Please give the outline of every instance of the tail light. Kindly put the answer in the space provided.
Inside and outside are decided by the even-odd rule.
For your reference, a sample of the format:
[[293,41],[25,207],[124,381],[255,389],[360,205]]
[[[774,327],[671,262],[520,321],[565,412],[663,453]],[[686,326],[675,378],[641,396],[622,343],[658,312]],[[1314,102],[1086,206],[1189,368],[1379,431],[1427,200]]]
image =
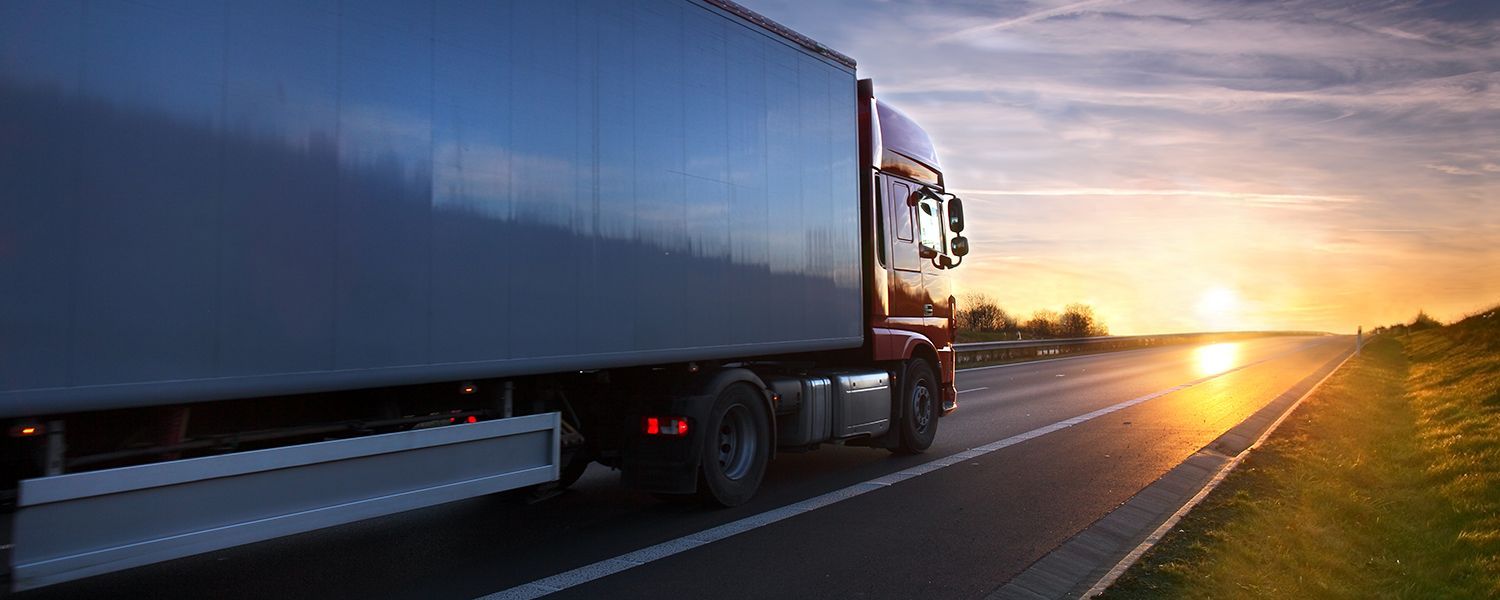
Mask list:
[[41,435],[45,432],[45,428],[37,424],[22,424],[10,428],[9,433],[11,437],[32,437]]
[[689,423],[687,417],[667,417],[649,416],[643,418],[642,423],[643,432],[648,435],[654,435],[684,437],[688,434]]

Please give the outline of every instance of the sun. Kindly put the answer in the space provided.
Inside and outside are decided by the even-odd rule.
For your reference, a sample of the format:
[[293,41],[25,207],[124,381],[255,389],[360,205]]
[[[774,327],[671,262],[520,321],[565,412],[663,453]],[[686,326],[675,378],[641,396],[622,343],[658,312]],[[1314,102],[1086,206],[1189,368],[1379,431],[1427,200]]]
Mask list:
[[1237,325],[1240,302],[1239,296],[1234,290],[1224,287],[1214,287],[1203,292],[1196,306],[1197,315],[1202,323],[1209,329],[1225,329],[1232,328]]

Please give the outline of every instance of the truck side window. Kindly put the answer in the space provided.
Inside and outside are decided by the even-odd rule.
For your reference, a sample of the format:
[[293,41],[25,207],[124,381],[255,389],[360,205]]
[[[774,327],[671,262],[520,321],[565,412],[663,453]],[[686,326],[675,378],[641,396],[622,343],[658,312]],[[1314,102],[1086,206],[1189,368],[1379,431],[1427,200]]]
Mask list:
[[920,242],[922,246],[941,254],[946,253],[945,238],[942,227],[941,207],[936,200],[923,198],[918,205],[918,227],[920,235]]
[[907,242],[913,241],[911,210],[907,200],[911,194],[910,188],[903,184],[898,184],[893,187],[892,211],[894,218],[894,228],[897,239]]
[[883,187],[884,181],[877,178],[875,187],[875,197],[874,212],[876,227],[876,241],[877,259],[881,267],[887,266],[886,255],[886,248],[888,241],[886,231],[886,223]]

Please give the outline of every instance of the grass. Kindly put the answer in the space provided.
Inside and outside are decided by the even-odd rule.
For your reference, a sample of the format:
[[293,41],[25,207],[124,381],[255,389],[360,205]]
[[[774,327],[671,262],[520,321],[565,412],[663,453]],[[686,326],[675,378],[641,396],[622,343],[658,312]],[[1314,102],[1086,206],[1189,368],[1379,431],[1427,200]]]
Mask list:
[[1377,337],[1306,402],[1214,492],[1106,592],[1103,598],[1500,598],[1500,311],[1491,310],[1453,325],[1409,335]]

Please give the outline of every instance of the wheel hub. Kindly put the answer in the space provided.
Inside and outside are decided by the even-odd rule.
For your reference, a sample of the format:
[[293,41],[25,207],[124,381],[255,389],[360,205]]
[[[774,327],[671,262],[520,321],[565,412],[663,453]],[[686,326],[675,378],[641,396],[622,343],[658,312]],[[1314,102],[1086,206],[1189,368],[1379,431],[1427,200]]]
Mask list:
[[750,469],[757,451],[755,436],[747,409],[740,405],[734,405],[724,415],[716,433],[717,463],[726,478],[733,480],[742,478]]
[[925,433],[931,421],[933,399],[929,388],[921,382],[913,386],[911,405],[913,412],[914,422],[917,433]]

